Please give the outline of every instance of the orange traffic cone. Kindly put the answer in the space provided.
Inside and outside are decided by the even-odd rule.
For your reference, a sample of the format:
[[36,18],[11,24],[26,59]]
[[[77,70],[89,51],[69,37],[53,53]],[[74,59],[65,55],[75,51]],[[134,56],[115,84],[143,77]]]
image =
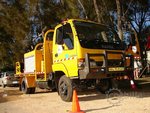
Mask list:
[[131,89],[136,90],[136,86],[133,80],[130,80]]
[[80,110],[80,107],[78,99],[76,90],[74,90],[73,93],[72,108],[72,111],[69,113],[85,113],[85,112]]

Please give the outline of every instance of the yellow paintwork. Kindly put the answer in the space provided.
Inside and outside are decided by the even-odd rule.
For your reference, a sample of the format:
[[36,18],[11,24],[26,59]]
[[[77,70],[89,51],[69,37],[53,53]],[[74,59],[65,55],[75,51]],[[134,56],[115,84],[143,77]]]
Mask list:
[[35,51],[34,50],[27,53],[24,54],[24,58],[25,58],[35,55]]
[[68,77],[78,76],[77,58],[77,44],[76,42],[78,41],[76,35],[77,37],[76,33],[73,23],[72,24],[73,19],[71,19],[63,23],[63,24],[70,23],[72,29],[74,44],[74,49],[70,50],[64,49],[61,54],[58,54],[58,57],[54,57],[56,56],[54,55],[58,53],[59,45],[55,44],[56,36],[56,31],[60,26],[61,28],[62,24],[60,24],[59,25],[55,27],[54,35],[53,38],[54,38],[53,45],[53,61],[56,61],[62,59],[62,60],[72,58],[72,57],[75,58],[71,60],[67,60],[59,62],[53,62],[52,68],[54,72],[56,71],[60,71],[64,72],[64,74]]
[[35,58],[35,72],[41,72],[42,71],[41,68],[41,62],[43,58],[41,57],[43,57],[42,54],[42,50],[36,50],[35,53],[36,57]]
[[[70,19],[62,23],[64,24],[69,23],[71,27],[73,35],[74,48],[70,50],[64,45],[60,45],[56,44],[56,35],[57,37],[56,31],[58,28],[62,26],[62,24],[57,25],[55,28],[55,30],[49,30],[45,33],[44,38],[44,42],[41,44],[38,44],[33,51],[29,52],[24,55],[25,58],[33,56],[35,57],[35,67],[34,74],[32,73],[33,74],[28,73],[27,75],[25,72],[25,76],[28,82],[28,87],[32,87],[35,86],[35,81],[46,81],[47,79],[47,75],[52,72],[62,71],[67,77],[78,77],[78,59],[84,59],[86,53],[94,53],[103,54],[105,51],[105,49],[86,49],[81,47],[79,42],[77,34],[75,28],[73,24],[73,21],[77,19]],[[108,54],[108,59],[116,59],[120,58],[120,55],[114,54],[110,54],[109,56]],[[47,40],[46,38],[48,34],[49,33],[53,33],[54,31],[53,37],[53,41]],[[97,60],[103,60],[103,57],[95,57],[92,59]],[[91,21],[78,19],[79,21],[83,21],[87,22],[96,23]],[[45,77],[41,79],[43,80],[38,80],[37,77],[40,76],[44,76]],[[43,72],[43,75],[42,74],[38,74],[38,72]],[[38,51],[38,47],[41,46],[42,45],[42,49],[41,47]],[[113,51],[116,52],[123,52],[121,51]],[[59,53],[60,49],[62,49],[61,52],[60,51]]]
[[[55,31],[53,30],[49,30],[45,33],[44,37],[43,52],[43,57],[44,55],[43,62],[43,69],[45,70],[43,70],[45,74],[46,77],[51,71],[52,73],[52,62],[53,64],[52,54],[53,44],[52,46],[53,42],[54,41],[48,40],[46,38],[48,34],[48,33],[52,33]],[[51,38],[53,38],[52,36]]]
[[113,67],[108,69],[110,71],[124,71],[126,69],[123,67]]
[[26,81],[27,85],[28,88],[32,87],[36,87],[35,76],[31,75],[33,76],[29,75],[26,75],[25,78],[27,82]]
[[37,49],[38,47],[42,45],[42,43],[38,44],[37,44],[34,50],[30,52],[24,54],[24,58],[27,58],[33,56],[35,60],[35,64],[33,65],[35,65],[35,69],[34,72],[41,72],[41,68],[42,54],[42,49],[38,50]]
[[21,73],[21,67],[20,62],[16,62],[16,75],[22,74]]
[[[29,84],[29,87],[33,86],[32,81],[33,83],[33,79],[34,77],[34,82],[37,81],[47,81],[47,76],[51,71],[52,73],[52,41],[46,39],[48,33],[53,33],[53,30],[49,30],[45,33],[44,38],[44,43],[40,43],[36,45],[34,50],[30,52],[24,54],[24,58],[26,58],[34,56],[35,65],[35,69],[34,72],[26,72],[25,75],[26,79],[27,77],[27,81],[29,81],[28,86]],[[40,76],[40,80],[39,78]]]
[[[98,54],[104,54],[106,50],[104,49],[90,49],[82,48],[79,44],[78,47],[78,59],[83,58],[85,58],[85,54],[87,53],[91,54],[89,53],[93,54],[91,53]],[[108,59],[121,59],[121,55],[119,54],[108,54]],[[94,59],[96,61],[102,61],[104,57],[98,57],[100,56],[96,57],[92,57],[92,59]],[[111,52],[123,52],[120,50],[111,50]]]
[[[67,77],[78,77],[78,59],[80,59],[85,58],[85,54],[87,53],[102,54],[105,52],[105,49],[90,49],[82,48],[80,45],[75,28],[74,29],[73,21],[76,20],[76,19],[71,19],[69,20],[64,22],[63,25],[67,23],[70,23],[72,29],[74,44],[74,49],[70,50],[66,50],[64,49],[61,54],[58,55],[58,57],[54,57],[56,56],[54,55],[58,53],[59,46],[58,48],[59,45],[55,44],[56,38],[56,31],[60,26],[61,28],[62,24],[59,24],[59,25],[55,27],[54,35],[53,38],[54,36],[53,46],[54,50],[53,48],[53,61],[57,61],[59,62],[54,62],[52,66],[52,70],[55,72],[56,71],[60,71],[64,72]],[[121,55],[115,54],[108,54],[108,59],[121,59]],[[93,59],[97,61],[98,60],[99,60],[103,61],[104,57],[94,57]],[[72,60],[58,61],[61,59],[69,58],[72,57],[76,57]],[[91,21],[85,20],[77,19],[78,20],[80,21],[87,22],[96,23]],[[112,51],[115,52],[123,52],[121,51]]]

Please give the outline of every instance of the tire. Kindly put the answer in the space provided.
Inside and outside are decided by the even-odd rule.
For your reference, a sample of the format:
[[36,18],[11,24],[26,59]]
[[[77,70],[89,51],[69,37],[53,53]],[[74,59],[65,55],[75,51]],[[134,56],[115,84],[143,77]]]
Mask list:
[[30,88],[27,88],[27,85],[25,79],[23,79],[21,84],[21,88],[22,92],[26,94],[30,94]]
[[60,96],[63,101],[70,102],[72,100],[73,90],[72,84],[71,80],[64,75],[60,77],[62,78],[59,79],[58,88],[58,92]]
[[19,91],[22,91],[21,84],[19,84]]
[[35,92],[35,87],[31,88],[30,89],[30,94],[34,94]]
[[112,88],[111,80],[109,79],[101,79],[98,83],[96,87],[98,91],[99,91],[104,94],[111,88]]

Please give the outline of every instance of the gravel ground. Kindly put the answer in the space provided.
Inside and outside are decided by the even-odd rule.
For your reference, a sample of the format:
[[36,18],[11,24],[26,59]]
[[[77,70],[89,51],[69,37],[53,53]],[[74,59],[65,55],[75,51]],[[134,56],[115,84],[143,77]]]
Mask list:
[[[80,105],[81,110],[85,111],[87,113],[149,113],[150,111],[150,106],[149,108],[150,102],[150,78],[145,78],[137,81],[140,85],[138,86],[139,90],[133,91],[130,90],[129,87],[124,87],[126,88],[122,89],[119,95],[115,93],[111,93],[111,95],[102,94],[96,91],[90,90],[91,91],[78,92],[78,97]],[[69,111],[71,111],[72,106],[72,102],[63,102],[58,95],[57,92],[49,92],[45,90],[36,89],[36,94],[29,95],[23,94],[19,91],[18,92],[18,87],[8,87],[4,88],[0,87],[0,113],[69,113]]]

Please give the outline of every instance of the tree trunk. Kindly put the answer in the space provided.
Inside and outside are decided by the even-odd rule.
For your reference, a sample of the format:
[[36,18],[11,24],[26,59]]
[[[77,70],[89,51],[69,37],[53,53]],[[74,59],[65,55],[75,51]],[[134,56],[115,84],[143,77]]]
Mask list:
[[[101,23],[102,23],[100,16],[100,12],[98,7],[97,2],[96,0],[93,0],[95,10],[97,17],[98,22]],[[107,37],[105,32],[102,32],[102,36],[105,42],[106,41],[107,43],[107,40],[108,42]]]
[[95,0],[93,0],[95,10],[97,17],[99,23],[102,23],[100,17],[100,12],[98,8],[97,1]]
[[122,23],[122,19],[121,21],[122,17],[122,13],[120,0],[116,0],[117,10],[117,18],[118,18],[117,22],[118,34],[120,39],[123,40],[123,36]]

